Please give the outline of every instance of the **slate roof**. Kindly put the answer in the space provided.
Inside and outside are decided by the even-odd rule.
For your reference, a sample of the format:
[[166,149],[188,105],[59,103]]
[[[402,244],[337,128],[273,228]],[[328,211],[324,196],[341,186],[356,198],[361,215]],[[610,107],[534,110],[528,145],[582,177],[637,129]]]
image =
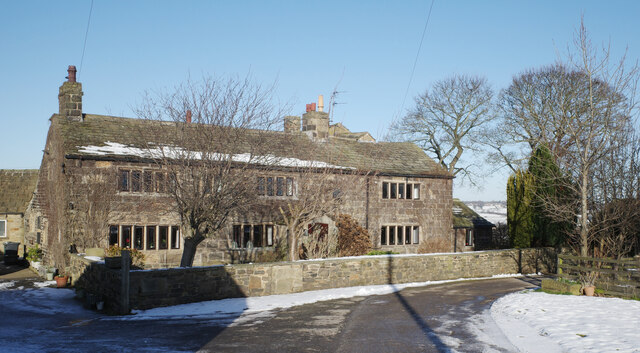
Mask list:
[[[332,138],[323,142],[314,142],[303,133],[293,134],[276,131],[266,131],[272,146],[270,153],[279,157],[293,158],[326,162],[334,165],[360,169],[365,168],[384,175],[419,176],[453,178],[450,174],[430,158],[417,146],[411,143],[386,142],[366,143],[337,138]],[[63,138],[63,143],[66,156],[72,158],[101,159],[117,159],[126,157],[118,154],[94,155],[81,148],[87,146],[105,146],[107,142],[123,144],[132,147],[145,148],[139,132],[152,127],[151,124],[162,124],[168,128],[176,128],[174,122],[155,122],[146,120],[99,115],[85,114],[83,122],[74,122],[56,114],[51,119],[53,124],[59,127]],[[172,141],[148,141],[160,144],[171,145],[178,142]],[[315,151],[312,157],[306,151]]]
[[453,228],[471,228],[490,227],[494,227],[495,225],[483,218],[461,201],[457,199],[453,199]]
[[24,213],[32,197],[35,190],[38,176],[38,170],[0,170],[0,213]]

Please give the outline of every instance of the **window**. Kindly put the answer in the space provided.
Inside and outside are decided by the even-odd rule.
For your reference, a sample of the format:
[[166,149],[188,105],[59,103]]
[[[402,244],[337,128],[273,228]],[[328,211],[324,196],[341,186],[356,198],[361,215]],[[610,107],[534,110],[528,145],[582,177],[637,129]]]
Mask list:
[[419,227],[415,225],[386,225],[381,227],[380,238],[380,245],[402,245],[419,244]]
[[294,179],[291,177],[257,177],[256,193],[260,196],[294,196]]
[[131,248],[131,237],[132,227],[130,226],[122,226],[122,235],[121,233],[122,238],[122,242],[121,247],[126,248]]
[[267,246],[273,246],[273,226],[271,225],[267,225],[265,226],[266,232],[266,236]]
[[274,184],[273,186],[274,181],[272,177],[268,177],[267,180],[267,196],[274,196]]
[[144,171],[143,174],[143,184],[144,192],[152,192],[154,191],[153,178],[153,173],[150,171]]
[[253,243],[254,247],[262,247],[263,239],[263,227],[261,226],[254,226],[253,229]]
[[142,250],[143,249],[144,239],[144,227],[140,226],[135,226],[134,229],[133,240],[134,248],[138,250]]
[[251,240],[251,225],[245,225],[243,228],[243,236],[242,240],[241,245],[240,247],[244,248],[249,246],[249,244],[248,244]]
[[293,196],[293,178],[289,177],[286,178],[287,191],[286,195],[289,196]]
[[405,244],[411,244],[412,227],[410,226],[406,226],[405,229]]
[[180,231],[178,227],[176,226],[172,226],[171,229],[171,249],[179,249],[180,247]]
[[37,232],[36,235],[36,244],[41,244],[41,232]]
[[284,187],[285,187],[284,183],[285,179],[282,177],[277,177],[276,179],[277,181],[276,196],[284,196]]
[[117,245],[119,244],[119,240],[118,236],[119,234],[118,230],[118,226],[115,226],[113,225],[109,227],[109,245]]
[[165,179],[165,173],[159,172],[155,172],[155,192],[161,193],[165,193],[166,189]]
[[146,239],[147,237],[146,248],[148,250],[152,250],[156,249],[156,227],[154,226],[147,226],[146,229]]
[[3,238],[7,237],[7,233],[6,228],[7,221],[5,220],[0,220],[0,238]]
[[473,230],[471,229],[466,229],[465,240],[465,246],[473,246]]
[[158,245],[159,249],[167,249],[168,247],[168,227],[166,226],[161,226],[159,227],[158,228],[159,238]]
[[271,247],[274,243],[274,225],[256,224],[258,225],[233,225],[232,232],[232,240],[233,242],[232,247],[237,248],[247,248],[250,243],[252,247],[262,247],[266,246]]
[[130,178],[129,176],[130,174],[128,170],[120,170],[118,182],[119,187],[118,190],[121,191],[129,191],[130,185]]
[[420,199],[420,184],[410,183],[384,182],[382,184],[382,199]]

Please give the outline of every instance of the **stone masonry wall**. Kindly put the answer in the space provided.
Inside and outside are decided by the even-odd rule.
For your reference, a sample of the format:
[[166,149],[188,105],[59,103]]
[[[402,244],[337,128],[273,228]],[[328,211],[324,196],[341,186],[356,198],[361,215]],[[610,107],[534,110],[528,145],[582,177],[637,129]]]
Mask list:
[[[555,253],[549,249],[526,249],[522,250],[503,250],[435,255],[417,255],[375,256],[329,259],[325,260],[259,264],[247,264],[204,267],[130,271],[130,302],[133,309],[145,309],[193,302],[228,298],[282,294],[343,287],[429,281],[490,276],[500,274],[552,272],[555,261]],[[107,308],[118,308],[117,294],[119,287],[119,272],[107,269],[101,264],[87,265],[88,260],[74,260],[76,268],[71,272],[75,282],[88,291],[102,294]]]

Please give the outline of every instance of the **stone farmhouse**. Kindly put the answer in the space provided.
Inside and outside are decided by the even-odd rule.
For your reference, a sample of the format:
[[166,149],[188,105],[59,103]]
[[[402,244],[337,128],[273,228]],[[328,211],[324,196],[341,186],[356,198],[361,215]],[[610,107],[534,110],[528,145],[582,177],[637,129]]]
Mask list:
[[[33,196],[35,190],[38,174],[38,170],[0,170],[0,242],[14,242],[24,245],[25,228],[29,229],[30,226],[36,226],[37,220],[28,221],[25,217],[26,210]],[[18,250],[18,256],[24,256],[24,246],[20,246]]]
[[[85,248],[106,246],[113,244],[138,249],[145,254],[147,267],[170,267],[179,264],[184,242],[180,217],[174,210],[174,199],[166,192],[170,176],[154,159],[140,154],[141,144],[139,131],[146,129],[151,122],[147,120],[89,114],[82,110],[83,85],[75,80],[75,67],[70,66],[68,79],[59,89],[59,111],[50,118],[50,125],[38,179],[36,194],[29,211],[35,217],[43,220],[34,231],[26,235],[28,244],[41,243],[45,254],[45,262],[60,264],[73,243],[81,253]],[[403,253],[415,253],[432,238],[441,237],[452,243],[452,176],[431,159],[416,145],[409,143],[375,142],[369,133],[353,133],[341,124],[330,125],[329,118],[320,101],[316,110],[316,103],[309,104],[304,115],[283,117],[284,131],[267,131],[272,146],[270,154],[283,158],[306,161],[311,160],[355,170],[366,164],[369,170],[361,175],[361,185],[351,193],[341,212],[350,215],[369,231],[372,248]],[[305,176],[292,167],[278,166],[266,168],[256,168],[256,195],[265,206],[244,214],[234,215],[223,229],[199,245],[194,262],[196,266],[232,262],[235,251],[251,247],[254,252],[273,252],[278,241],[287,237],[286,229],[271,206],[299,197],[298,185]],[[314,221],[325,232],[334,227],[333,220],[326,216]],[[314,146],[314,151],[323,151],[316,155],[303,155],[308,150],[299,146]]]

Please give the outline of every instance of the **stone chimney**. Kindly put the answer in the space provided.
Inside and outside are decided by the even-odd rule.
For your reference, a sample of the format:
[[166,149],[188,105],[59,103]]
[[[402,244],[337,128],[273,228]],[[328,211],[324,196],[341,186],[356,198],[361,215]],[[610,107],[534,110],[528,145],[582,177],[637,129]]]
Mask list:
[[329,128],[329,117],[328,113],[320,111],[316,111],[316,103],[312,103],[306,105],[306,113],[302,117],[302,131],[307,132],[311,138],[324,139],[328,138]]
[[284,132],[289,133],[299,133],[301,130],[301,126],[300,117],[298,116],[285,116],[284,119]]
[[83,95],[81,83],[76,82],[76,67],[70,64],[68,71],[67,81],[63,83],[59,90],[59,115],[65,116],[68,120],[81,122],[83,121],[82,110],[82,97]]

